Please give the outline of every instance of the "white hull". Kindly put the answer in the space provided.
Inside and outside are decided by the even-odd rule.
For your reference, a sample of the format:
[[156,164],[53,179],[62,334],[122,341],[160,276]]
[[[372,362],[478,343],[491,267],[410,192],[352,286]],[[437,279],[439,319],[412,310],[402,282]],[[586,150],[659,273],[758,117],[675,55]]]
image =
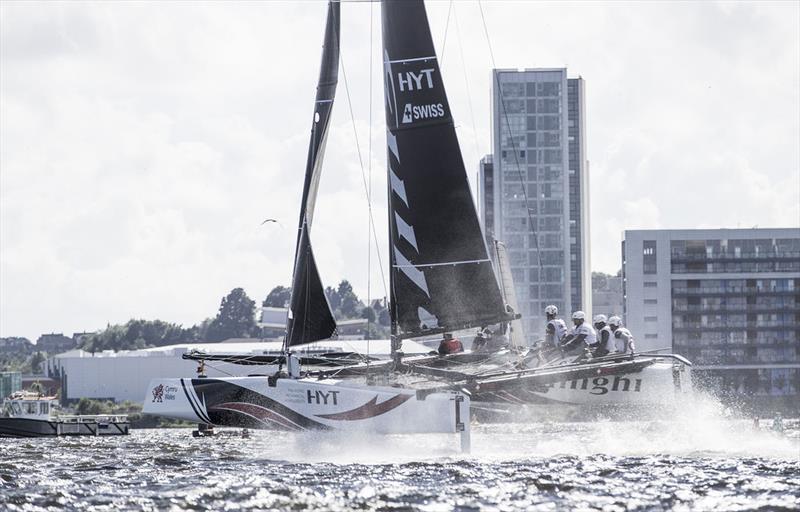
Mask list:
[[665,362],[655,364],[635,373],[623,373],[616,375],[566,380],[551,384],[544,390],[531,392],[545,402],[579,405],[632,404],[656,404],[673,402],[677,397],[691,389],[689,374],[688,370],[679,372],[680,386],[676,386],[672,363]]
[[510,377],[481,383],[481,389],[473,398],[474,402],[489,403],[591,406],[664,405],[673,404],[682,396],[691,391],[691,378],[689,366],[679,361],[641,357],[633,361],[594,363],[545,368],[518,378]]
[[221,379],[153,379],[149,385],[143,412],[155,415],[220,426],[298,431],[311,430],[341,430],[370,432],[386,434],[404,433],[461,433],[468,436],[469,422],[469,399],[462,393],[446,391],[421,396],[409,389],[360,385],[343,381],[281,378],[270,383],[266,377],[233,377]]

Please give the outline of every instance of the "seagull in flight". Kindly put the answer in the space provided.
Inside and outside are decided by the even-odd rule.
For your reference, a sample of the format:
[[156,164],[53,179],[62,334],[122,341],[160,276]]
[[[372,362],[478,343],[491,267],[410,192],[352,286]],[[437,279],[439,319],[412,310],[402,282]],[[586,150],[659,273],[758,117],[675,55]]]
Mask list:
[[263,221],[262,221],[261,225],[263,225],[269,223],[274,223],[278,224],[281,228],[283,228],[282,224],[277,220],[276,219],[268,218]]

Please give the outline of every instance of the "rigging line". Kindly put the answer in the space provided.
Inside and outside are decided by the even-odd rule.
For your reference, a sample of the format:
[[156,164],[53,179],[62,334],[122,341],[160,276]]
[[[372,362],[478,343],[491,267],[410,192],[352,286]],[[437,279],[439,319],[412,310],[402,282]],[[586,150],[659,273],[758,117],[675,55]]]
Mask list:
[[[539,278],[536,283],[541,282],[543,271],[543,265],[539,246],[538,233],[532,218],[530,204],[528,198],[526,180],[523,179],[515,138],[512,133],[504,97],[496,71],[498,69],[495,60],[490,38],[482,6],[481,0],[478,0],[478,4],[484,31],[486,38],[491,60],[492,60],[493,74],[497,82],[497,86],[499,93],[499,100],[511,143],[517,170],[522,186],[523,196],[529,225],[533,233],[539,269]],[[501,131],[501,146],[502,144],[502,129]]]
[[221,369],[220,367],[214,365],[207,362],[205,362],[204,365],[217,371],[221,373],[223,373],[231,377],[236,377],[238,376]]
[[376,231],[372,208],[372,203],[363,163],[355,120],[353,112],[352,104],[345,67],[345,63],[343,53],[340,49],[340,60],[350,115],[355,137],[357,151],[361,172],[362,180],[367,197],[369,218],[372,229],[372,233],[376,244],[376,253],[380,269],[384,291],[388,296],[381,254]]
[[[368,183],[367,196],[371,198],[372,192],[372,111],[373,89],[373,6],[374,4],[370,3],[370,33],[369,38],[370,42],[369,53],[369,83],[368,106],[369,118],[368,125],[369,129],[368,134]],[[367,307],[372,309],[371,302],[371,247],[370,226],[368,221],[367,252]],[[369,312],[367,315],[367,331],[366,335],[367,343],[367,359],[369,361],[371,332],[371,318]]]
[[439,63],[440,71],[443,67],[444,52],[446,45],[448,31],[451,13],[453,9],[453,0],[450,0],[448,10],[446,21],[444,34],[442,44],[440,48],[439,57]]
[[460,33],[460,28],[456,11],[454,9],[454,17],[457,39],[462,63],[462,67],[466,90],[468,98],[468,102],[470,113],[473,130],[473,138],[475,146],[476,155],[480,156],[480,150],[477,136],[477,132],[474,113],[468,79],[466,69],[466,64],[464,56],[462,39]]

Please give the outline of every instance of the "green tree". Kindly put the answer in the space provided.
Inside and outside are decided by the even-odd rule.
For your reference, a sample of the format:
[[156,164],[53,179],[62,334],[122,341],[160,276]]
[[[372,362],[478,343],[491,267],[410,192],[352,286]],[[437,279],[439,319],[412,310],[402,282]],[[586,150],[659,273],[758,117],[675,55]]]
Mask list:
[[38,351],[32,355],[31,360],[31,372],[34,374],[39,374],[41,371],[41,364],[47,359],[42,352]]
[[607,288],[607,281],[609,277],[613,277],[611,275],[601,272],[592,272],[592,290],[601,290]]
[[289,302],[291,298],[291,287],[277,286],[271,290],[262,304],[265,307],[276,307],[281,308],[286,306]]
[[97,415],[110,413],[113,404],[109,402],[105,402],[86,398],[81,398],[75,408],[75,413],[82,415]]
[[389,313],[388,309],[384,308],[379,312],[378,317],[378,323],[385,327],[389,327],[391,323],[390,313]]
[[339,310],[344,318],[355,318],[359,311],[359,307],[361,304],[358,298],[354,292],[351,284],[346,280],[342,280],[338,287],[337,293],[340,299],[340,303]]
[[376,321],[377,317],[376,313],[374,309],[370,307],[363,307],[361,317],[366,319],[369,321],[368,322],[372,323]]
[[341,299],[336,289],[329,287],[325,287],[325,294],[332,309],[334,311],[338,310],[341,304]]
[[242,288],[234,288],[227,296],[222,299],[219,311],[209,327],[207,336],[209,341],[220,341],[231,338],[242,337],[250,337],[257,329],[255,319],[255,302],[247,296]]
[[200,328],[196,326],[186,329],[179,325],[157,320],[151,321],[139,319],[132,319],[123,325],[108,325],[105,330],[83,337],[80,347],[87,351],[96,352],[106,350],[127,350],[169,345],[185,342],[191,342],[200,340]]

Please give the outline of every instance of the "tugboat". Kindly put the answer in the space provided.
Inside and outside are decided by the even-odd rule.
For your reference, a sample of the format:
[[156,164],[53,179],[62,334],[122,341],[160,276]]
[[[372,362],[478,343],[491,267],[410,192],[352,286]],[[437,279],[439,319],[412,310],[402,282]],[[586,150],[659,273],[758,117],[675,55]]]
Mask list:
[[88,435],[92,436],[125,435],[129,434],[129,423],[126,415],[69,415],[61,414],[58,400],[54,397],[28,391],[19,391],[14,393],[4,401],[2,413],[0,417],[0,437],[44,437]]

